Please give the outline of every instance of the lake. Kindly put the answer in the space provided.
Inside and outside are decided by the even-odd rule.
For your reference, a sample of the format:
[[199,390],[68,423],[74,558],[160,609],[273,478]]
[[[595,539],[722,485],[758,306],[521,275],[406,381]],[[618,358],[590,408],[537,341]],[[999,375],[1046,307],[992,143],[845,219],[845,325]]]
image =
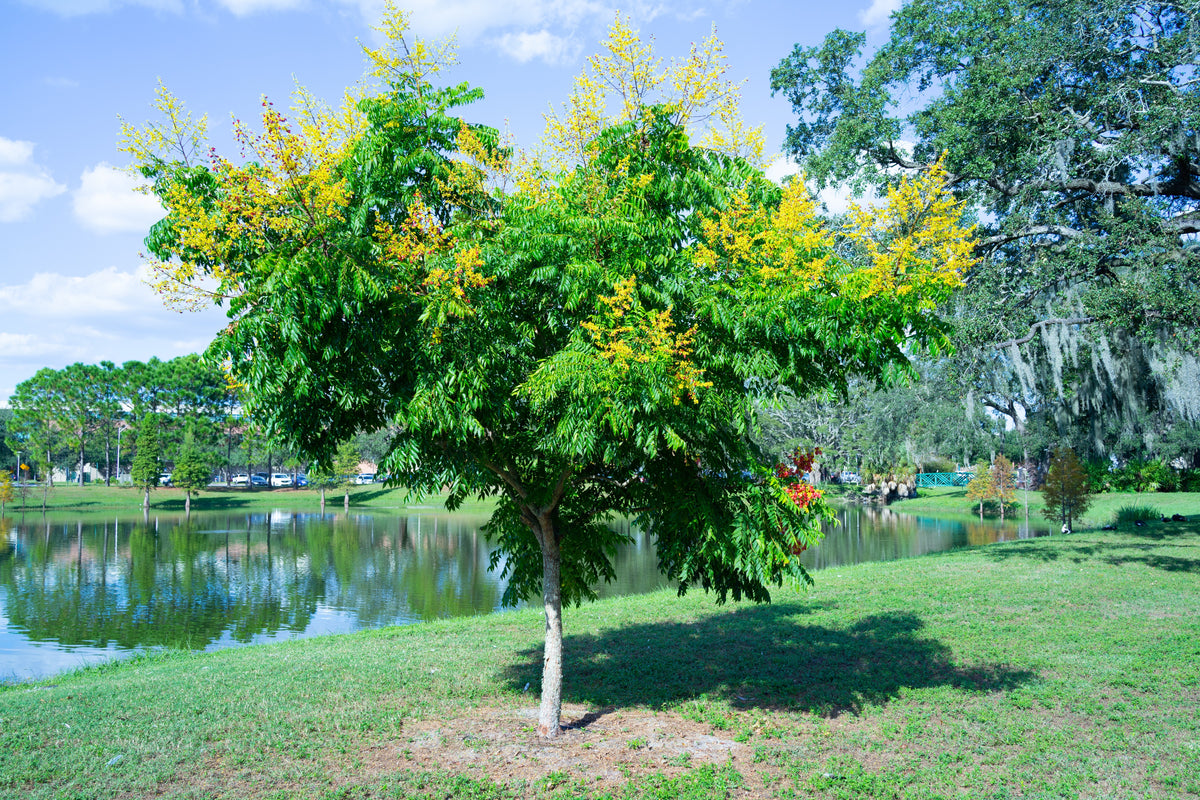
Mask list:
[[[132,652],[163,647],[210,649],[500,611],[505,584],[497,571],[489,571],[491,548],[479,531],[487,514],[413,507],[366,513],[219,512],[193,513],[189,521],[178,515],[77,516],[28,514],[0,520],[0,682],[43,677]],[[839,509],[839,525],[829,527],[825,541],[801,556],[807,568],[816,570],[864,561],[888,560],[1049,532],[1040,519],[1028,531],[1023,524],[932,519],[858,506]],[[598,588],[601,596],[641,593],[671,585],[658,574],[651,537],[625,526],[633,541],[616,558],[617,582]]]

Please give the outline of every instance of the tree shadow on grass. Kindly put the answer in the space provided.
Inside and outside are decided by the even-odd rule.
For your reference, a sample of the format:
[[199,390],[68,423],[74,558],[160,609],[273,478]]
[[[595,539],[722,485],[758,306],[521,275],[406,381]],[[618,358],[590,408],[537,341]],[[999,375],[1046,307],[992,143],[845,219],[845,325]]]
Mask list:
[[[832,717],[893,699],[904,689],[947,686],[975,693],[1008,689],[1035,677],[1031,672],[998,665],[958,666],[946,644],[920,634],[923,623],[912,613],[887,613],[865,617],[845,627],[806,624],[795,606],[767,605],[740,609],[692,623],[661,622],[632,625],[595,634],[578,634],[564,637],[564,700],[603,706],[667,706],[704,696],[728,701],[733,707],[806,711]],[[542,648],[525,650],[526,660],[509,668],[506,678],[513,688],[540,684]]]
[[[1046,562],[1065,560],[1080,564],[1097,560],[1112,565],[1139,564],[1166,571],[1200,573],[1200,537],[1190,530],[1183,530],[1169,534],[1160,530],[1143,533],[1139,530],[1124,541],[1073,540],[1070,536],[1012,542],[996,547],[989,547],[984,552],[991,559],[1001,561],[1022,558]],[[1175,553],[1162,551],[1180,551]]]

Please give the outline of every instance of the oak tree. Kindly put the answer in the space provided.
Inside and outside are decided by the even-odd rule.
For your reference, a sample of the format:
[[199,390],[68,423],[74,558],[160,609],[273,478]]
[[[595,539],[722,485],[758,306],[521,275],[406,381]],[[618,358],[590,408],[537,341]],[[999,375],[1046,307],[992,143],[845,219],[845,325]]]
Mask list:
[[1110,451],[1116,439],[1152,437],[1171,426],[1200,423],[1200,362],[1195,355],[1200,336],[1200,151],[1200,82],[1195,79],[1200,62],[1200,4],[1149,0],[911,0],[892,15],[890,39],[863,61],[864,34],[835,30],[816,48],[797,47],[772,71],[772,87],[793,102],[798,118],[788,129],[787,148],[818,186],[843,181],[885,186],[942,158],[957,195],[967,201],[982,223],[978,264],[946,313],[955,317],[961,396],[974,396],[1021,428],[1032,413],[1088,432],[1082,439],[1094,450]]

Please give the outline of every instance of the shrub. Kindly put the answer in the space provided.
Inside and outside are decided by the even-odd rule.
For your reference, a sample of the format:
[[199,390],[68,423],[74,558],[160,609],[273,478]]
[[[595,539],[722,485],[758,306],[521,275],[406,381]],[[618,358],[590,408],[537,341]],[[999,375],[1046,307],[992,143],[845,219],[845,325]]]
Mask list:
[[1138,522],[1153,521],[1157,521],[1161,519],[1162,515],[1159,510],[1151,506],[1123,506],[1116,510],[1114,521],[1115,524],[1125,523],[1130,524]]
[[1168,474],[1174,471],[1164,462],[1133,459],[1114,472],[1112,482],[1115,489],[1119,491],[1148,492],[1157,491],[1164,482],[1169,479]]
[[1200,492],[1200,469],[1185,469],[1180,474],[1180,491],[1187,492]]

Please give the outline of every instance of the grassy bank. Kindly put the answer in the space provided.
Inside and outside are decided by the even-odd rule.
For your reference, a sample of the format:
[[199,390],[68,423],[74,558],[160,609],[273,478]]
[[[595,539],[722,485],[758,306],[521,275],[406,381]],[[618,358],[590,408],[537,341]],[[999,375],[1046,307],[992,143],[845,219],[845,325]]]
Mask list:
[[558,744],[540,744],[532,734],[540,667],[542,622],[534,610],[202,654],[164,654],[0,690],[0,798],[210,797],[293,798],[744,797],[895,798],[963,797],[1174,798],[1200,796],[1200,524],[1154,525],[1141,529],[1014,542],[914,559],[825,570],[808,594],[781,593],[773,605],[715,605],[708,596],[657,594],[603,601],[566,612],[566,721],[577,723]]
[[[1111,522],[1119,508],[1126,506],[1151,506],[1167,516],[1177,513],[1190,517],[1200,515],[1200,493],[1148,493],[1114,492],[1093,495],[1091,506],[1084,516],[1082,522],[1075,525],[1077,529],[1098,528]],[[971,515],[977,507],[967,499],[965,487],[934,487],[920,489],[918,497],[894,502],[889,506],[894,510],[912,514]],[[1042,510],[1044,506],[1041,492],[1031,491],[1029,495],[1029,517],[1043,521]],[[1017,509],[1010,516],[1024,516],[1025,492],[1017,491]]]
[[[213,487],[193,494],[192,509],[198,511],[218,510],[265,509],[317,510],[320,506],[320,491],[313,488],[235,488]],[[46,505],[47,511],[80,511],[137,510],[142,508],[143,492],[131,487],[107,487],[101,484],[80,486],[72,484],[58,484],[48,491]],[[407,490],[400,488],[387,488],[381,485],[351,486],[351,506],[381,509],[406,507]],[[152,510],[183,512],[185,499],[183,490],[170,487],[161,487],[151,491]],[[42,488],[36,487],[23,499],[19,497],[7,506],[7,513],[42,512]],[[343,490],[329,488],[326,492],[327,507],[340,507],[343,502]]]

